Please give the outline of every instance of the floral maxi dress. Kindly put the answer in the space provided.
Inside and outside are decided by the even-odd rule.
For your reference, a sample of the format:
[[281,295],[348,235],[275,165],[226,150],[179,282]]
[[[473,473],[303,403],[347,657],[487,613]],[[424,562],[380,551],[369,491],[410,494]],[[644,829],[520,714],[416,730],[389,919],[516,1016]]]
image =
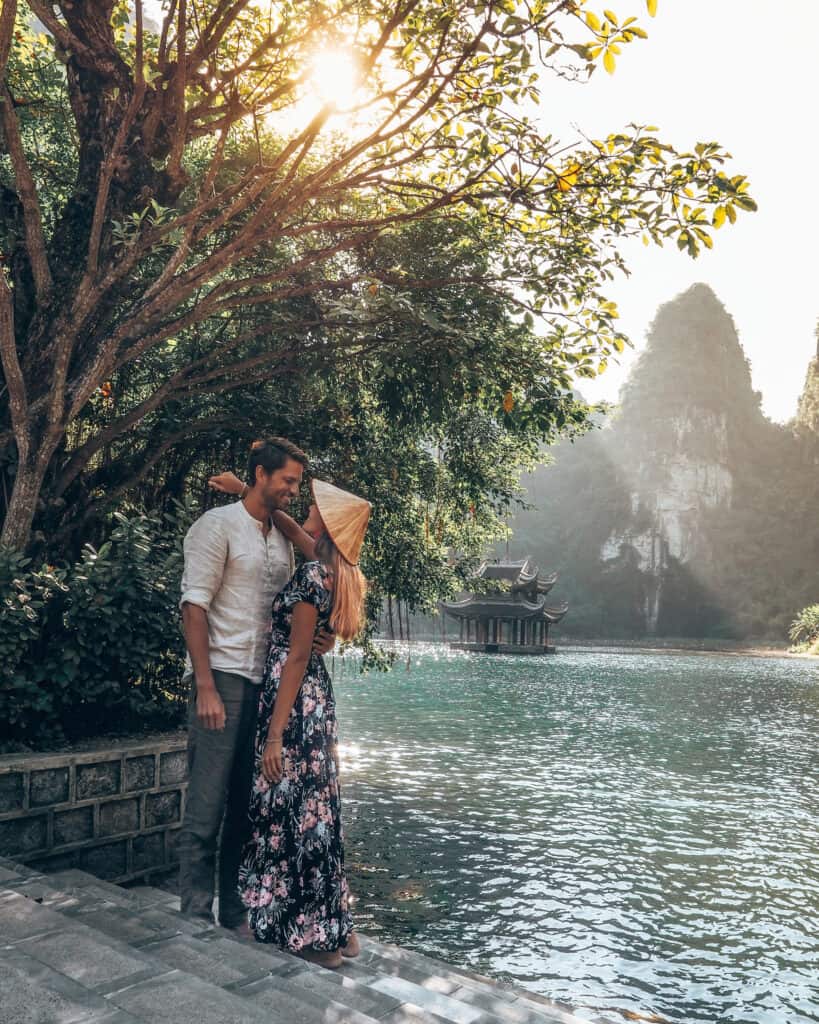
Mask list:
[[259,710],[253,782],[250,801],[251,837],[245,848],[239,878],[239,895],[249,911],[249,923],[258,941],[269,942],[296,953],[306,947],[332,951],[345,944],[353,926],[349,908],[349,892],[345,874],[337,748],[337,725],[332,684],[321,656],[312,653],[283,735],[282,776],[278,783],[268,783],[261,771],[261,760],[283,667],[288,655],[293,608],[300,602],[312,603],[318,610],[317,630],[328,627],[333,595],[326,585],[328,570],[318,561],[303,564],[273,601],[271,641],[263,676]]

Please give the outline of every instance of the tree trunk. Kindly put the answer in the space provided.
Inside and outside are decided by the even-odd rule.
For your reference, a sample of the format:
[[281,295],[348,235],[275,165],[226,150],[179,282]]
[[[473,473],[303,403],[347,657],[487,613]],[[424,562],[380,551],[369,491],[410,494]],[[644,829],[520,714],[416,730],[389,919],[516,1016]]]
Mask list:
[[33,523],[36,508],[49,460],[36,457],[18,464],[16,475],[0,538],[0,545],[22,551],[27,547]]
[[48,469],[55,454],[65,435],[64,426],[49,424],[43,432],[31,428],[28,436],[17,434],[18,466],[0,537],[0,545],[22,551],[28,547],[35,516]]

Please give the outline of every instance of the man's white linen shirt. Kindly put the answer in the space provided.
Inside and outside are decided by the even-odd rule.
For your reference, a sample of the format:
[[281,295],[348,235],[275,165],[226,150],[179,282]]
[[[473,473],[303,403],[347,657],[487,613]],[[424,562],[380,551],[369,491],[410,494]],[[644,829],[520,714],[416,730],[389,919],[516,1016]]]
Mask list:
[[[191,527],[184,540],[184,567],[180,605],[187,603],[203,608],[208,616],[210,668],[240,675],[255,683],[261,682],[270,636],[272,601],[294,572],[293,547],[273,525],[265,537],[262,523],[250,515],[242,501],[206,511]],[[192,673],[191,659],[188,653],[185,672]]]

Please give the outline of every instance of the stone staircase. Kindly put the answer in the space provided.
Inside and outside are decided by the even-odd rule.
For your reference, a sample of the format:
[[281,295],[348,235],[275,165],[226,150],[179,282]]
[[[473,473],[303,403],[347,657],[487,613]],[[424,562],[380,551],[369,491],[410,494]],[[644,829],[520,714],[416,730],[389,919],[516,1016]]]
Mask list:
[[177,911],[178,899],[152,887],[122,888],[75,869],[46,875],[0,858],[0,1024],[264,1024],[508,1024],[581,1024],[579,1018],[545,999],[400,948],[361,937],[362,955],[336,971],[325,970],[270,947],[238,940],[230,932],[186,918]]

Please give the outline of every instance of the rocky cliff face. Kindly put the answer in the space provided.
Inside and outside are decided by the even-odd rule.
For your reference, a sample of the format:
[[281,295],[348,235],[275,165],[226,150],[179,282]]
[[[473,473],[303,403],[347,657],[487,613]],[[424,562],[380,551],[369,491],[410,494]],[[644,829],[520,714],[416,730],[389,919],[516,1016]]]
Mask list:
[[[536,556],[544,569],[560,568],[573,605],[564,625],[579,632],[681,635],[745,634],[769,631],[771,620],[785,619],[790,613],[786,587],[772,615],[765,575],[782,571],[782,564],[766,564],[783,540],[770,538],[775,529],[797,529],[790,492],[797,485],[792,468],[797,462],[794,436],[764,419],[733,321],[710,288],[698,284],[659,309],[645,347],[624,389],[618,412],[604,429],[556,450],[556,464],[539,471],[528,481],[532,503],[542,510],[523,513],[516,523],[515,550]],[[819,358],[815,372],[817,425],[819,421]],[[780,562],[799,564],[790,551],[781,551]],[[819,523],[812,530],[819,550]]]
[[819,438],[819,326],[817,326],[817,350],[816,357],[810,362],[807,373],[804,388],[799,401],[796,422],[797,429],[802,433],[812,434],[815,438]]
[[613,424],[609,441],[626,487],[632,514],[628,522],[615,528],[599,550],[603,565],[620,562],[630,555],[632,567],[645,576],[644,626],[647,633],[656,633],[661,619],[666,577],[672,566],[689,567],[712,557],[711,547],[702,529],[703,512],[730,507],[734,486],[732,467],[734,421],[750,418],[759,407],[734,324],[710,288],[698,284],[660,309],[650,330],[645,349],[624,391],[620,417]]
[[[701,527],[702,511],[730,506],[733,490],[733,476],[729,465],[726,416],[706,411],[693,411],[687,416],[678,415],[670,419],[671,444],[666,452],[652,452],[652,460],[639,462],[635,468],[630,494],[632,520],[627,526],[614,530],[601,547],[600,556],[604,564],[623,559],[628,548],[635,554],[634,567],[655,582],[648,589],[645,605],[646,632],[656,633],[660,613],[664,576],[673,561],[684,566],[710,554]],[[711,438],[711,452],[691,452],[689,438],[704,429]]]

